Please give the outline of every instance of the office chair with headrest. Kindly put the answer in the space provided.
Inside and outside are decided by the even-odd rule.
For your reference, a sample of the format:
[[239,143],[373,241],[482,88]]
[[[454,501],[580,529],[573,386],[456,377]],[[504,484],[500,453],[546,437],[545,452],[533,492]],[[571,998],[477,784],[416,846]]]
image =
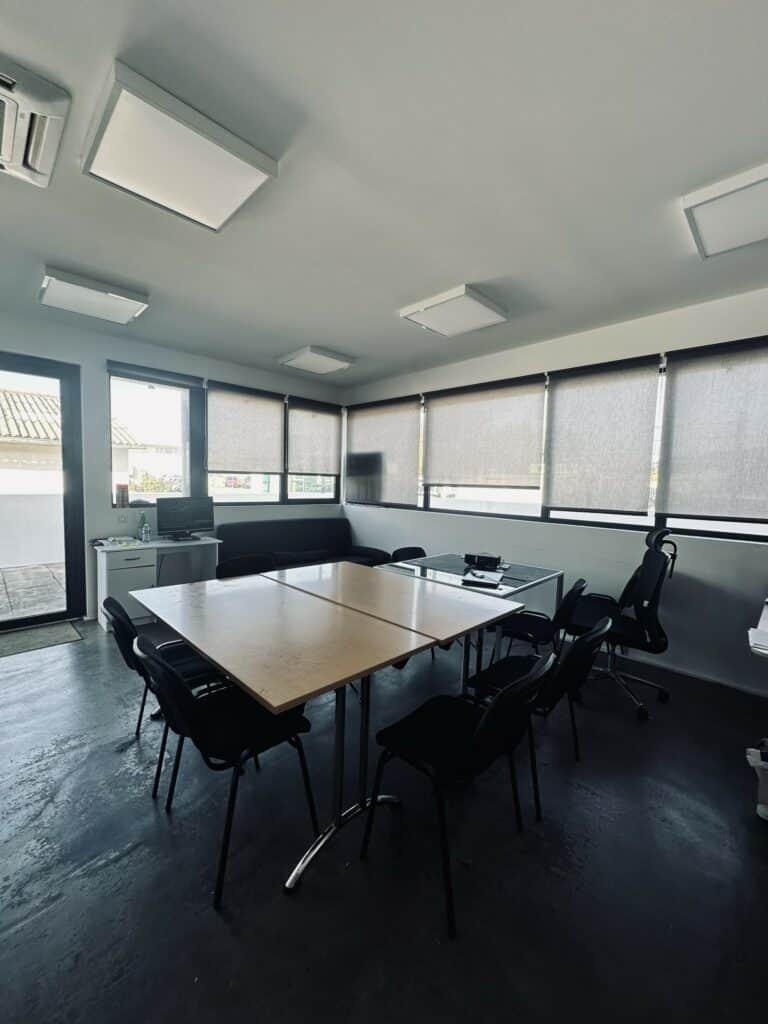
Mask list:
[[660,702],[665,703],[670,699],[669,691],[663,686],[618,670],[616,666],[617,647],[660,654],[668,648],[668,639],[659,619],[659,608],[663,584],[672,575],[677,556],[677,544],[668,538],[671,531],[664,527],[651,529],[646,537],[647,549],[641,563],[627,582],[618,601],[609,595],[587,594],[579,599],[566,627],[568,633],[579,636],[591,630],[605,615],[612,619],[612,627],[606,638],[608,650],[608,667],[604,672],[618,684],[634,704],[638,719],[647,721],[649,714],[646,706],[634,693],[627,680],[655,689]]

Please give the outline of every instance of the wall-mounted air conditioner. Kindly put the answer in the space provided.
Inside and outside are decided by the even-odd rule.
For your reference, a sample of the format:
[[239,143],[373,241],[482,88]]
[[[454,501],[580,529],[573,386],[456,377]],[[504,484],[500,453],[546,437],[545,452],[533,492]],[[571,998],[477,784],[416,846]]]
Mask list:
[[0,173],[8,174],[42,188],[48,186],[58,150],[71,98],[66,91],[22,67],[0,53]]

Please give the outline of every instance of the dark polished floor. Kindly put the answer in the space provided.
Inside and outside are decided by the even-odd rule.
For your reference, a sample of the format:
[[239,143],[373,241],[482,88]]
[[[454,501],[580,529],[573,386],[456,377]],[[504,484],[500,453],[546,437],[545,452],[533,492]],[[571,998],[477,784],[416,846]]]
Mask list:
[[[310,836],[298,768],[289,747],[265,755],[260,775],[249,770],[241,788],[222,915],[211,910],[211,890],[228,780],[207,771],[193,749],[186,754],[171,818],[148,795],[161,728],[148,721],[139,743],[132,740],[139,684],[121,665],[110,639],[90,624],[82,642],[0,660],[0,748],[3,769],[0,964],[3,1018],[15,1022],[268,1022],[517,1021],[721,1021],[758,1019],[767,995],[764,931],[768,892],[768,825],[754,815],[755,780],[744,760],[744,747],[768,732],[767,703],[721,687],[677,679],[670,706],[653,708],[653,721],[641,725],[615,693],[594,684],[580,713],[584,760],[573,763],[565,708],[538,727],[544,821],[534,825],[528,786],[523,791],[527,830],[516,834],[507,774],[502,763],[449,804],[460,937],[454,944],[444,938],[433,806],[423,779],[393,765],[387,787],[403,796],[403,811],[381,810],[367,866],[356,860],[362,824],[355,821],[309,872],[297,893],[287,897],[280,885]],[[455,690],[458,666],[456,651],[414,659],[403,673],[383,671],[374,680],[374,724],[387,723],[434,692]],[[306,743],[321,806],[328,813],[333,701],[326,697],[309,706],[313,730]],[[357,707],[349,701],[349,776],[351,793]]]

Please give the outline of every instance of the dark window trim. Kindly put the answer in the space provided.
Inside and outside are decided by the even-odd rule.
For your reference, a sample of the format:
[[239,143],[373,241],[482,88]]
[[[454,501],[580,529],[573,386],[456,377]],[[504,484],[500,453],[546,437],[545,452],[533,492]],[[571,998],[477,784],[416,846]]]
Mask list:
[[169,371],[108,360],[106,364],[108,375],[163,385],[164,384],[175,387],[202,388],[204,384],[203,378]]
[[424,488],[441,487],[460,487],[488,489],[509,490],[541,490],[541,486],[491,484],[459,483],[439,483],[430,481],[424,483]]
[[207,391],[226,391],[251,395],[268,398],[285,402],[287,395],[283,392],[276,392],[269,390],[234,384],[209,379],[205,382]]
[[665,349],[665,354],[668,360],[672,357],[673,362],[680,358],[689,359],[704,358],[730,352],[745,352],[759,349],[768,346],[768,335],[730,341],[713,343],[708,345],[683,348]]
[[343,504],[357,505],[369,507],[388,508],[422,511],[417,504],[409,504],[385,502],[360,501],[347,498]]
[[[156,509],[156,502],[142,499],[129,502],[128,506],[116,505],[112,491],[113,466],[112,457],[112,427],[111,382],[113,378],[163,385],[188,391],[189,441],[189,471],[190,497],[207,497],[206,470],[203,461],[205,455],[206,417],[205,391],[202,378],[173,375],[163,371],[142,373],[131,373],[132,368],[142,372],[145,368],[107,361],[107,388],[110,464],[109,482],[110,504],[112,509],[128,508],[137,510]],[[199,380],[199,384],[189,382]],[[167,379],[176,376],[176,380]]]
[[289,408],[304,409],[314,409],[320,411],[325,411],[335,413],[341,415],[344,406],[340,404],[311,399],[303,398],[299,396],[288,394],[287,399]]
[[81,366],[77,364],[3,351],[0,355],[4,370],[47,377],[58,378],[60,386],[60,409],[62,440],[61,446],[63,487],[62,503],[66,573],[65,608],[56,612],[14,618],[0,624],[0,631],[59,621],[81,618],[86,614],[86,551],[84,501]]
[[429,391],[423,393],[424,400],[427,405],[430,400],[475,392],[488,391],[540,383],[543,389],[546,382],[546,373],[540,372],[519,377],[508,378]]
[[349,413],[375,408],[405,404],[421,404],[421,394],[413,394],[411,395],[354,404],[345,406],[346,411]]
[[661,362],[661,352],[593,364],[586,364],[573,367],[547,371],[550,384],[555,382],[578,377],[586,377],[639,368],[652,367],[658,368]]
[[542,513],[557,512],[565,512],[601,515],[608,515],[635,516],[648,518],[650,514],[648,511],[609,509],[590,507],[545,506],[542,506]]

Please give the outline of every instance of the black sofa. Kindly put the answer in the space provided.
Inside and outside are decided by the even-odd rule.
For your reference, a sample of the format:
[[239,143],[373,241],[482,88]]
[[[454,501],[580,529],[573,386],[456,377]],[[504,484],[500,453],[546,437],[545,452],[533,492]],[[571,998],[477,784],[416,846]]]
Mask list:
[[341,561],[348,561],[370,566],[381,564],[390,561],[390,554],[381,549],[352,545],[349,520],[342,517],[325,517],[258,521],[246,521],[218,525],[216,535],[222,542],[219,549],[219,563],[254,555],[267,555],[272,557],[275,568],[281,568]]

